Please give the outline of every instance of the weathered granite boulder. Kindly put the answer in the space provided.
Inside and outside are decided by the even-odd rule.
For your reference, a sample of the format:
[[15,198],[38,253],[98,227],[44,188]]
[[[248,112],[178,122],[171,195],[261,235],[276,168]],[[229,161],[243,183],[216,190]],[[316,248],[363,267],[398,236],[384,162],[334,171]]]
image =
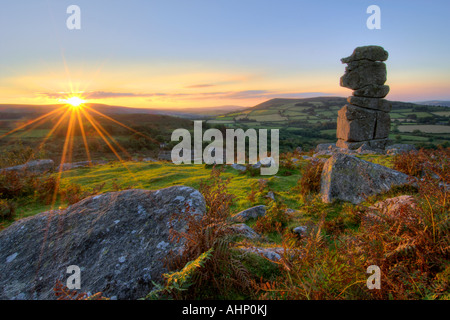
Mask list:
[[385,139],[388,138],[390,130],[390,117],[389,113],[367,109],[351,105],[345,105],[338,113],[337,138],[349,142],[356,142],[381,139]]
[[249,220],[250,219],[255,219],[259,217],[264,216],[266,213],[266,206],[264,205],[260,205],[245,210],[238,213],[232,217],[232,220],[238,222],[245,222]]
[[[162,262],[171,250],[179,254],[182,250],[182,243],[170,242],[169,231],[171,226],[177,230],[185,230],[186,226],[183,222],[171,219],[173,213],[203,215],[206,209],[204,198],[196,189],[183,186],[176,186],[154,191],[138,189],[107,193],[87,198],[63,210],[46,212],[30,218],[22,219],[0,233],[0,299],[55,299],[53,288],[58,279],[65,284],[68,278],[67,267],[74,264],[81,269],[81,292],[101,292],[108,297],[115,296],[119,299],[136,299],[145,296],[152,288],[152,281],[160,282],[162,273],[167,272]],[[186,212],[186,202],[191,208],[190,214]]]
[[388,139],[383,139],[364,141],[354,142],[350,142],[339,139],[336,144],[339,148],[347,149],[351,150],[355,150],[355,151],[361,147],[361,146],[366,145],[367,149],[370,149],[375,151],[380,150],[384,150],[387,145],[391,143],[391,140],[387,138]]
[[326,151],[332,149],[336,149],[336,144],[334,143],[321,143],[323,144],[318,144],[315,149],[315,153],[318,153],[322,151]]
[[361,107],[385,112],[390,112],[392,107],[390,102],[389,101],[384,99],[370,98],[351,96],[349,96],[347,100],[349,104],[350,104]]
[[394,144],[392,145],[387,147],[386,149],[386,153],[389,155],[394,155],[406,152],[417,150],[415,146],[410,144]]
[[46,172],[55,170],[54,169],[54,161],[50,159],[44,159],[42,160],[36,160],[30,161],[22,165],[15,166],[6,168],[0,169],[0,171],[11,171],[19,173],[24,173],[26,172],[30,173],[39,174]]
[[388,52],[381,47],[380,46],[376,46],[370,45],[372,46],[365,46],[357,47],[353,52],[351,56],[344,58],[340,59],[342,63],[350,63],[356,61],[362,60],[379,61],[385,61],[387,60],[389,55]]
[[387,74],[386,67],[385,63],[381,62],[377,62],[365,60],[359,60],[361,61],[350,62],[346,68],[345,74],[341,77],[340,82],[341,86],[355,90],[363,88],[366,86],[375,84],[376,85],[384,85],[387,79]]
[[231,167],[236,170],[243,172],[247,170],[247,167],[243,165],[239,164],[231,164]]
[[167,161],[172,161],[171,152],[172,151],[161,150],[158,155],[158,159],[160,160]]
[[246,238],[254,240],[260,239],[261,237],[256,231],[244,223],[238,223],[240,224],[235,224],[230,226],[231,229],[235,234],[240,235]]
[[245,253],[256,254],[260,256],[262,256],[272,261],[276,261],[280,260],[284,252],[284,251],[283,247],[258,247],[250,246],[248,247],[238,247],[238,251],[239,250]]
[[337,128],[337,138],[345,141],[352,142],[365,141],[373,139],[374,134],[376,127],[377,113],[374,111],[351,105],[346,105],[338,111]]
[[383,98],[387,96],[390,90],[390,87],[386,85],[379,85],[371,84],[357,90],[353,91],[353,95],[358,97],[379,98]]
[[364,201],[367,197],[381,193],[389,190],[393,187],[411,183],[409,176],[405,174],[377,164],[362,160],[354,156],[342,154],[336,154],[329,158],[324,165],[321,178],[321,197],[324,202],[330,203],[336,200],[347,201],[356,204]]

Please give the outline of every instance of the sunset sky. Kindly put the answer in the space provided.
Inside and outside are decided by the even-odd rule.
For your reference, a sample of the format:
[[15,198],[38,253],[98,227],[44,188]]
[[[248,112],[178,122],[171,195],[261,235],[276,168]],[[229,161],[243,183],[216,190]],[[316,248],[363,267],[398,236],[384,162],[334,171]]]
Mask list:
[[[89,102],[134,107],[159,108],[210,107],[225,105],[251,106],[275,97],[293,98],[330,95],[347,96],[352,91],[339,87],[339,80],[345,68],[339,59],[351,54],[355,47],[370,44],[383,46],[389,53],[387,83],[392,89],[387,99],[406,101],[437,100],[450,100],[450,2],[446,0],[421,1],[411,0],[382,1],[348,0],[344,1],[258,0],[87,0],[17,0],[0,2],[0,103],[17,104],[55,104],[70,91],[80,92]],[[381,30],[369,30],[366,26],[367,6],[377,4],[381,9]],[[81,8],[81,30],[68,30],[66,26],[67,7],[74,4]]]

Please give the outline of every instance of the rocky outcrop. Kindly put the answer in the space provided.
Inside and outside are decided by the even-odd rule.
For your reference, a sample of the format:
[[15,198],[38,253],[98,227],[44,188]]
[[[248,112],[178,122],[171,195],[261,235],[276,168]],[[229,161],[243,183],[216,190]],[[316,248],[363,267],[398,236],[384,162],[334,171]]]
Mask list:
[[36,160],[30,161],[22,165],[15,166],[6,168],[0,169],[0,171],[10,171],[19,173],[23,173],[27,172],[28,173],[41,174],[46,172],[50,172],[54,170],[54,161],[50,159],[44,159],[42,160]]
[[321,197],[324,202],[330,203],[336,200],[347,201],[356,204],[364,201],[367,197],[387,191],[393,187],[411,183],[409,176],[405,174],[377,164],[362,160],[352,155],[340,154],[336,154],[329,158],[324,165],[321,178]]
[[382,47],[376,46],[357,47],[351,56],[346,58],[341,59],[342,63],[347,63],[345,73],[340,80],[340,85],[347,88],[354,90],[353,95],[348,98],[348,104],[343,107],[338,113],[337,128],[337,136],[338,140],[336,144],[338,147],[348,149],[357,149],[364,145],[368,148],[375,150],[384,150],[388,142],[388,138],[390,129],[390,115],[391,105],[387,100],[383,99],[389,92],[389,87],[383,84],[387,81],[386,65],[383,61],[387,60],[388,54]]
[[[169,233],[171,226],[177,230],[185,230],[186,226],[182,221],[170,219],[174,213],[203,215],[206,209],[204,198],[197,190],[182,186],[176,186],[154,191],[138,189],[107,193],[87,198],[63,210],[46,212],[17,222],[0,233],[0,299],[55,299],[53,288],[58,279],[65,284],[68,278],[67,267],[75,265],[81,269],[81,292],[101,292],[108,297],[115,296],[119,299],[136,299],[144,296],[152,289],[152,281],[160,282],[162,273],[166,272],[163,262],[171,249],[176,253],[182,252],[182,243],[170,242]],[[186,203],[191,207],[190,213],[186,212]]]
[[244,223],[238,223],[240,224],[235,224],[230,226],[231,230],[237,235],[239,235],[252,240],[256,240],[261,238],[261,236],[253,229]]

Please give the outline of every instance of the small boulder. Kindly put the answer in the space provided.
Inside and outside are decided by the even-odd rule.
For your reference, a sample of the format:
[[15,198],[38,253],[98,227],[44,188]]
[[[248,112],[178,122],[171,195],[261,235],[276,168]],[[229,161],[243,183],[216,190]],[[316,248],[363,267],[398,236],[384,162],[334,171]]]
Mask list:
[[239,164],[232,164],[231,167],[236,170],[243,172],[247,170],[246,166]]
[[254,230],[250,227],[244,223],[238,223],[240,224],[235,224],[229,227],[231,228],[234,233],[245,237],[252,240],[256,240],[261,238],[261,236]]
[[2,169],[0,171],[11,171],[19,173],[24,173],[29,172],[27,173],[41,174],[46,172],[50,172],[54,170],[54,161],[50,159],[45,159],[41,160],[36,160],[30,161],[22,165],[15,166]]
[[405,174],[381,165],[362,160],[352,155],[338,154],[334,154],[324,165],[321,178],[321,195],[323,202],[330,203],[336,200],[341,200],[350,202],[356,204],[363,202],[367,197],[381,193],[389,190],[395,186],[405,185],[410,183],[410,177]]
[[266,258],[272,261],[276,261],[280,260],[283,254],[284,250],[282,247],[240,247],[239,250],[244,252],[245,253],[250,253],[257,254]]
[[410,144],[393,144],[395,145],[388,146],[386,149],[386,154],[390,155],[394,155],[406,152],[417,150],[415,146]]
[[336,149],[336,144],[334,143],[322,143],[324,144],[319,144],[316,146],[315,153],[319,153],[319,152],[331,150]]
[[232,217],[232,220],[236,222],[245,222],[251,219],[255,219],[259,217],[264,216],[266,213],[266,206],[264,205],[260,205],[245,210],[238,213]]

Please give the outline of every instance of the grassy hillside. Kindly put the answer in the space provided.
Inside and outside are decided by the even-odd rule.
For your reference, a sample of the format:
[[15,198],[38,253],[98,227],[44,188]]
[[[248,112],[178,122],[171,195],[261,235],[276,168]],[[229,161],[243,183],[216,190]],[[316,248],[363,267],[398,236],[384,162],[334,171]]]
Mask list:
[[[228,113],[207,121],[212,124],[220,124],[228,127],[257,128],[275,128],[281,130],[280,135],[283,141],[282,145],[285,150],[299,145],[305,148],[312,148],[318,143],[335,141],[336,121],[338,111],[347,103],[346,98],[336,97],[320,97],[316,98],[296,99],[273,99],[243,111]],[[408,143],[425,146],[450,145],[450,109],[440,106],[431,106],[392,101],[391,119],[392,123],[390,138],[397,143]]]

